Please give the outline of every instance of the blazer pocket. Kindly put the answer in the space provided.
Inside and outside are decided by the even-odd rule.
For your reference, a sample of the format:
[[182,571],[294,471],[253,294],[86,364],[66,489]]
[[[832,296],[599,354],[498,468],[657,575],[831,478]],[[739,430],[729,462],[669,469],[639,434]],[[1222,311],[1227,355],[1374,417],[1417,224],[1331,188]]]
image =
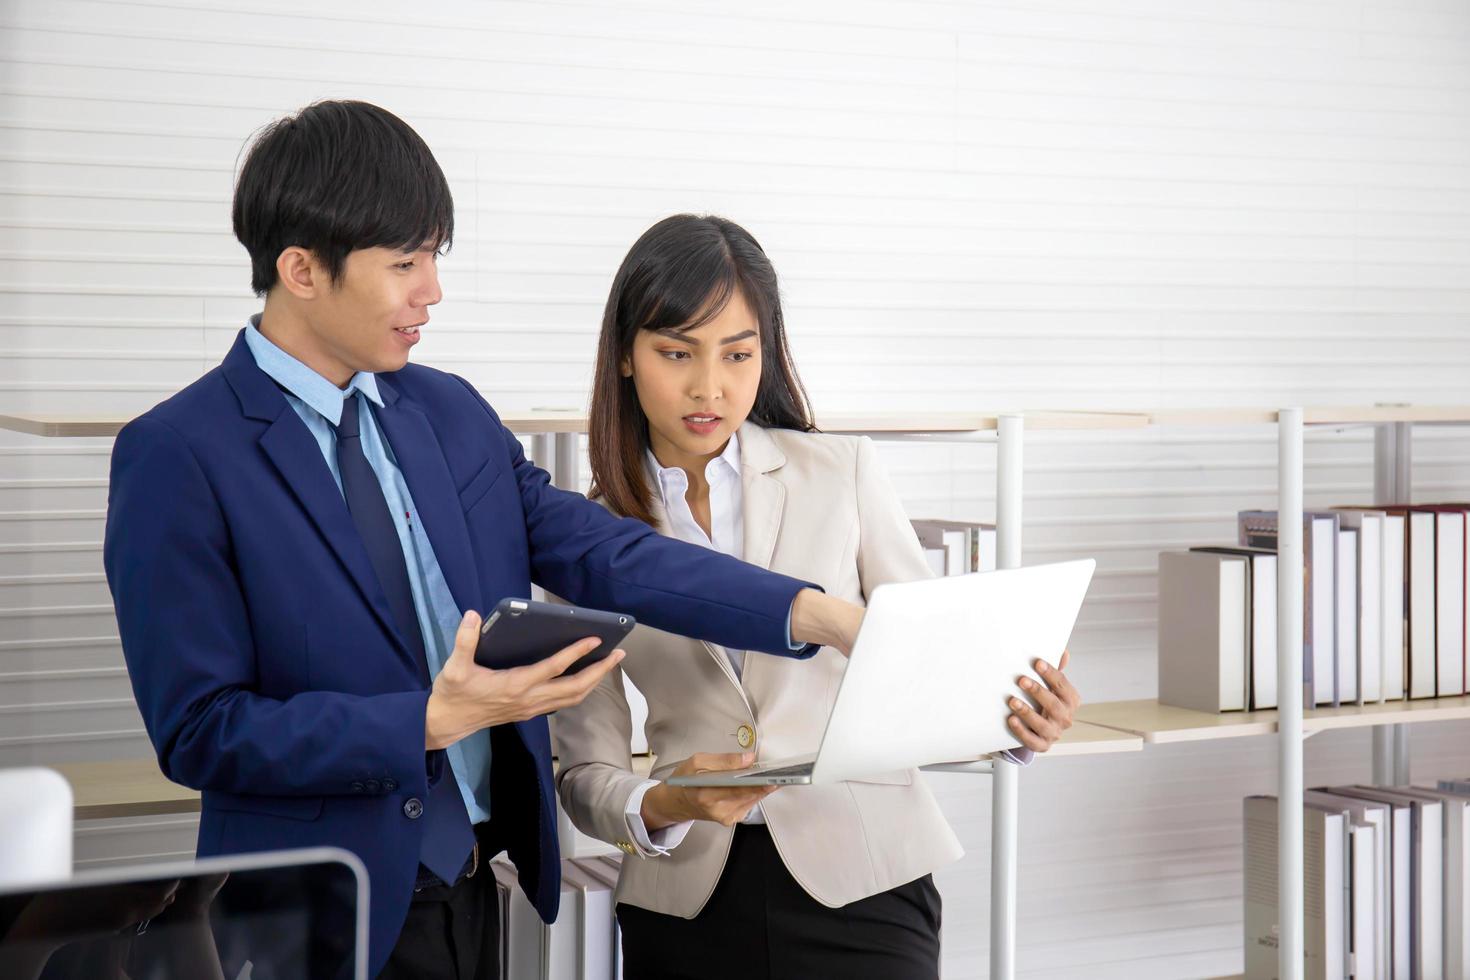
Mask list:
[[306,796],[296,797],[243,795],[219,792],[209,793],[208,802],[209,807],[217,810],[270,816],[302,821],[313,821],[319,817],[325,804],[322,796]]
[[489,460],[459,492],[459,497],[462,509],[466,513],[480,501],[505,471],[498,466],[495,460]]

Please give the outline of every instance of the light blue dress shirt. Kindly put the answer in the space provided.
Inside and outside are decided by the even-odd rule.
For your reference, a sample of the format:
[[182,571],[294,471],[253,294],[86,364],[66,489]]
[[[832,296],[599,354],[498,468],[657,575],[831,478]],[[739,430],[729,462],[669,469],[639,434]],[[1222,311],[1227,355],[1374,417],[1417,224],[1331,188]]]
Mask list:
[[[406,482],[371,410],[359,405],[361,447],[381,486],[404,552],[415,610],[419,621],[431,677],[436,676],[451,652],[462,615],[449,589],[422,523],[412,518],[416,511]],[[251,318],[245,330],[245,340],[259,367],[283,388],[285,397],[315,439],[340,492],[342,485],[337,461],[335,425],[339,424],[345,397],[359,397],[379,407],[383,405],[373,373],[357,373],[344,391],[277,346],[258,330],[260,315]],[[447,758],[473,823],[488,821],[490,814],[489,779],[491,752],[489,730],[481,730],[447,748]]]

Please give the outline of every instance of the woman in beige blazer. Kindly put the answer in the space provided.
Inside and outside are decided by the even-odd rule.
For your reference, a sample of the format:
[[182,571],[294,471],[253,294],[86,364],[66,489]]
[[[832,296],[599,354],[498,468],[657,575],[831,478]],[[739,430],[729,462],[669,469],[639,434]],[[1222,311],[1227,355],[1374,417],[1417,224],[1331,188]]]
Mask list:
[[[806,661],[747,654],[639,626],[626,642],[627,657],[583,703],[558,712],[551,726],[560,762],[557,790],[574,825],[626,852],[616,894],[628,978],[937,978],[941,903],[930,872],[961,857],[962,849],[918,772],[898,772],[835,785],[784,788],[681,789],[662,782],[669,773],[745,768],[757,760],[815,753],[846,661],[828,647]],[[902,506],[867,439],[816,433],[787,348],[775,272],[750,234],[722,218],[677,215],[655,225],[634,245],[615,279],[602,328],[591,412],[593,495],[611,509],[670,534],[821,585],[833,595],[861,604],[877,585],[931,575]],[[1061,671],[1044,669],[1047,684],[1011,700],[1013,730],[1024,745],[1043,752],[1070,724],[1078,696]],[[647,739],[657,762],[650,781],[632,772],[625,674],[648,701]]]

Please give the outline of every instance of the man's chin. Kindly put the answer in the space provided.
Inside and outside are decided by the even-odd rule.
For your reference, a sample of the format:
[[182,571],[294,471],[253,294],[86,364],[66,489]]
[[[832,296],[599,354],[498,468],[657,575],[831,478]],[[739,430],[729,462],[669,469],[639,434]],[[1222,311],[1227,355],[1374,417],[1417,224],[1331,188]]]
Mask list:
[[374,374],[385,374],[397,372],[407,365],[410,359],[408,351],[381,357],[373,370]]

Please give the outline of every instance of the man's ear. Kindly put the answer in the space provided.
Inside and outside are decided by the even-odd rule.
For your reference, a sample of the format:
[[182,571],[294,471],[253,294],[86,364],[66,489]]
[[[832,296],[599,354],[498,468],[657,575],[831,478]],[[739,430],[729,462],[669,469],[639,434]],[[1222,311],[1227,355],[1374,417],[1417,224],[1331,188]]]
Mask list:
[[279,284],[297,299],[306,300],[314,299],[319,293],[325,274],[310,251],[298,246],[290,246],[282,251],[276,260],[276,268]]

